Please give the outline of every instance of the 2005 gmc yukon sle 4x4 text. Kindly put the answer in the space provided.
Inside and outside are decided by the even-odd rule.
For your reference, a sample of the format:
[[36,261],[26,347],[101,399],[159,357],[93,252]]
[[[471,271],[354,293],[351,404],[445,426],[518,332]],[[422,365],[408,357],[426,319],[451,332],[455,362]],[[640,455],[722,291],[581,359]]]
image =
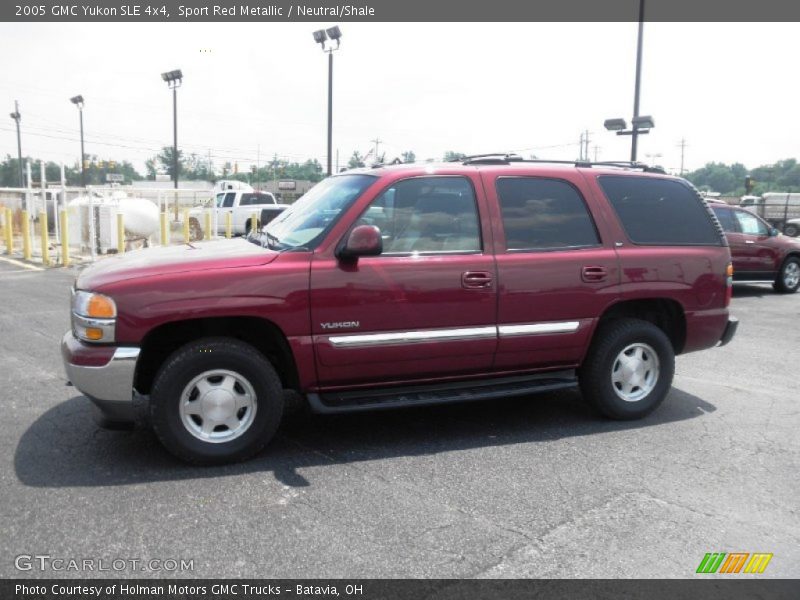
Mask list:
[[109,425],[146,418],[168,450],[187,461],[209,464],[243,459],[262,449],[277,430],[284,408],[285,389],[297,391],[316,412],[334,413],[526,394],[579,384],[585,399],[607,418],[636,419],[656,409],[671,388],[675,355],[728,343],[738,322],[728,314],[732,271],[729,248],[716,218],[694,189],[683,180],[635,167],[521,161],[507,157],[476,157],[460,163],[401,165],[345,172],[322,181],[265,228],[260,237],[139,251],[102,260],[79,274],[72,296],[72,330],[63,337],[62,352],[69,380],[97,405]]

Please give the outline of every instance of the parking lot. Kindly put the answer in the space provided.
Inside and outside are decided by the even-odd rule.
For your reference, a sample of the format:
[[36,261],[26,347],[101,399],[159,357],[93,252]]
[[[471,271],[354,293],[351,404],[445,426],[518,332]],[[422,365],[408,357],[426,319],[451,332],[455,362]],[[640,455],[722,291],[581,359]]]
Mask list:
[[228,577],[597,577],[692,577],[706,552],[767,552],[775,555],[762,577],[800,577],[798,360],[800,355],[800,295],[776,296],[769,285],[736,285],[731,311],[742,320],[736,339],[727,347],[679,357],[674,387],[663,406],[644,421],[625,423],[597,419],[575,391],[493,402],[337,417],[289,415],[268,451],[239,466],[193,469],[170,457],[150,431],[110,432],[95,427],[89,401],[66,383],[57,344],[68,325],[69,291],[75,269],[30,270],[0,260],[0,379],[2,386],[0,493],[0,574],[5,577],[87,576],[82,572],[20,571],[14,567],[18,555],[46,555],[67,559],[193,559],[192,572],[153,572],[130,569],[93,575]]

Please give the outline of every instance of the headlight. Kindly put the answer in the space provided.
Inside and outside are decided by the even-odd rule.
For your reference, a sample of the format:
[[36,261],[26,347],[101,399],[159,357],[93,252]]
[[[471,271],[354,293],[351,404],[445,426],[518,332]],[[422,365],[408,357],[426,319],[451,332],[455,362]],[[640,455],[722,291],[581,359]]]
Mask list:
[[117,315],[116,306],[111,298],[102,294],[83,291],[74,291],[72,302],[72,325],[73,335],[77,338],[85,341],[109,343],[114,341],[115,333],[115,319]]

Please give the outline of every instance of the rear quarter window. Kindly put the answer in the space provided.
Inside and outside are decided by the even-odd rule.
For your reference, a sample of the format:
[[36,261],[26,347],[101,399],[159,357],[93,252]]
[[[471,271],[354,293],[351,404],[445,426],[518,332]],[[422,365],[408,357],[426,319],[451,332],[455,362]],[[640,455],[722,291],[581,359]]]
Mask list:
[[601,176],[598,181],[618,217],[630,240],[635,244],[648,245],[723,245],[721,235],[710,211],[694,190],[680,181],[648,177],[624,176]]

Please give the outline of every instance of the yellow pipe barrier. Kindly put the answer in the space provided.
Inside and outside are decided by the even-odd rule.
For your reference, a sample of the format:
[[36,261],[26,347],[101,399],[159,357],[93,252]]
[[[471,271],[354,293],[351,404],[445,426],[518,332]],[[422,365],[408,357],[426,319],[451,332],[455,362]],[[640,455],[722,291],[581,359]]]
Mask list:
[[21,216],[23,251],[23,258],[26,260],[30,260],[32,256],[31,243],[29,214],[27,210],[22,210]]
[[191,235],[190,228],[190,218],[188,209],[184,209],[183,214],[183,237],[185,243],[189,243]]
[[168,213],[165,211],[160,213],[161,243],[162,246],[167,246],[169,243]]
[[205,240],[211,240],[211,214],[207,210],[204,214],[204,236]]
[[41,240],[42,262],[44,266],[49,266],[49,246],[47,211],[39,211],[39,219]]
[[61,210],[60,213],[61,244],[62,260],[62,264],[65,268],[70,265],[69,250],[68,225],[68,214],[66,210]]
[[5,236],[7,251],[9,255],[13,253],[13,215],[11,209],[6,208],[4,209],[6,226],[5,231]]
[[226,230],[225,234],[227,239],[231,239],[232,235],[232,213],[227,211],[226,216]]
[[118,254],[123,254],[125,251],[125,242],[124,215],[121,213],[117,213],[117,233],[118,241],[117,248]]
[[257,212],[253,212],[250,220],[251,222],[250,232],[255,235],[257,232],[258,213]]

